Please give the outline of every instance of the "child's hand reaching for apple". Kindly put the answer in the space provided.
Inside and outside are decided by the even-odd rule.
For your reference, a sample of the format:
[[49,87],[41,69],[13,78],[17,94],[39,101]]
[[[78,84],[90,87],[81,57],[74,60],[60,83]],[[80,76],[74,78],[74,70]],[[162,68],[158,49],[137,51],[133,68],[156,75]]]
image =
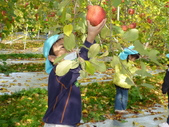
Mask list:
[[96,26],[92,26],[89,21],[88,19],[87,21],[88,29],[87,40],[88,42],[93,43],[95,38],[100,32],[105,25],[107,19],[105,19],[107,18],[103,19],[101,23]]

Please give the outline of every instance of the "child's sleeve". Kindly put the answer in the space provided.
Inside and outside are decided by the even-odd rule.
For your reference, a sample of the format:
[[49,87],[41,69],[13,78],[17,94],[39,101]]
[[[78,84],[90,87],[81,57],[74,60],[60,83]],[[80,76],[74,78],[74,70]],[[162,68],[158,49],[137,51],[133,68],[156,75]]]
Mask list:
[[165,94],[169,91],[169,72],[167,68],[165,76],[163,80],[162,89],[162,93]]

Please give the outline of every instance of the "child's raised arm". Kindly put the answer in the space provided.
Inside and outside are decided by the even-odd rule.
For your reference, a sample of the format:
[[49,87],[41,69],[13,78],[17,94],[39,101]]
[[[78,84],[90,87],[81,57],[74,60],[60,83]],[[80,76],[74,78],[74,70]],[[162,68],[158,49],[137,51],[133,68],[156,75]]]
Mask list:
[[96,26],[92,26],[88,20],[87,21],[88,28],[87,39],[88,42],[93,43],[95,39],[95,38],[100,32],[104,26],[106,22],[107,19],[104,19],[101,23]]

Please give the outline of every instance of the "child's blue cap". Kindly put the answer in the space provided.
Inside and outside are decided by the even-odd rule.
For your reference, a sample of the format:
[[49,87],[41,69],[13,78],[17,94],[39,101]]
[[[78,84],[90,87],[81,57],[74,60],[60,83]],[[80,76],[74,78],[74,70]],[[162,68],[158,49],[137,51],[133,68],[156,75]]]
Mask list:
[[121,60],[126,60],[128,56],[129,55],[133,54],[137,54],[139,53],[135,50],[133,50],[134,46],[129,46],[128,48],[124,48],[123,52],[120,53],[119,56]]
[[55,42],[62,38],[63,38],[63,34],[58,35],[57,33],[56,35],[54,35],[50,37],[44,42],[43,53],[44,57],[46,58],[45,65],[45,71],[49,74],[53,68],[54,67],[48,59],[48,56],[51,48]]
[[169,54],[166,54],[166,57],[169,58]]

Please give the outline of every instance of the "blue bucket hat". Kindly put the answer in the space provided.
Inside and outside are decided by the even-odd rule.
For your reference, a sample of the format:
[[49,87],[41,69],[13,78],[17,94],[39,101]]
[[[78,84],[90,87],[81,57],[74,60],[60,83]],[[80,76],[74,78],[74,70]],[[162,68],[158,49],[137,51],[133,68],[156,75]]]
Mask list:
[[166,57],[169,58],[169,54],[166,54]]
[[119,56],[121,60],[126,60],[128,56],[128,55],[137,54],[139,53],[135,50],[133,50],[134,46],[129,46],[128,48],[124,48],[123,52],[120,53]]
[[43,54],[46,59],[45,64],[45,71],[49,74],[53,68],[54,67],[48,59],[48,56],[51,48],[55,42],[62,38],[63,38],[63,34],[59,34],[61,35],[57,34],[55,35],[54,35],[48,38],[44,43],[43,50]]

